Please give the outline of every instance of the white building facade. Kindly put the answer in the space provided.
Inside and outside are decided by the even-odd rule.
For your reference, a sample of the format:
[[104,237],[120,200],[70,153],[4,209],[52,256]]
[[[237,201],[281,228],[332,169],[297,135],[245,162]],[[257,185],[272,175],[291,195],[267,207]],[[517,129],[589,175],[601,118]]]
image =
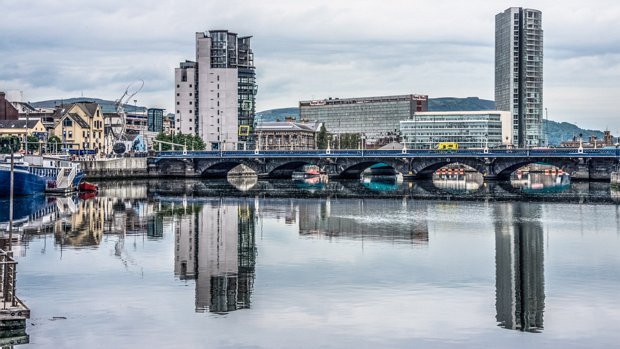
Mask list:
[[250,47],[250,37],[241,37],[225,30],[214,30],[207,33],[202,32],[196,33],[196,62],[188,61],[182,63],[175,70],[175,100],[176,112],[175,116],[177,132],[198,134],[205,142],[208,150],[232,150],[245,148],[253,141],[252,132],[254,122],[256,86],[253,53]]
[[438,143],[447,142],[457,142],[460,148],[476,148],[510,146],[513,138],[510,112],[502,111],[454,111],[452,112],[416,112],[411,120],[400,121],[400,130],[402,141],[408,149],[435,149]]

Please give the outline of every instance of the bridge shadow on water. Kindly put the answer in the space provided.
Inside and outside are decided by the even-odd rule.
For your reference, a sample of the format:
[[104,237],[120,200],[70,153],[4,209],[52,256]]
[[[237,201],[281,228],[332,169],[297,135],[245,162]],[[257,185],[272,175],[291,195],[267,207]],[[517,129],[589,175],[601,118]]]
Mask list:
[[456,200],[496,201],[531,201],[612,203],[620,201],[618,193],[606,182],[571,182],[567,177],[557,176],[540,176],[533,174],[525,179],[506,181],[484,181],[480,178],[456,178],[446,177],[429,180],[391,180],[383,178],[378,180],[365,178],[361,180],[331,180],[327,182],[301,182],[288,179],[274,180],[260,180],[255,177],[223,179],[193,179],[160,181],[156,180],[141,181],[150,195],[157,196],[221,197],[228,196],[293,197],[366,197]]

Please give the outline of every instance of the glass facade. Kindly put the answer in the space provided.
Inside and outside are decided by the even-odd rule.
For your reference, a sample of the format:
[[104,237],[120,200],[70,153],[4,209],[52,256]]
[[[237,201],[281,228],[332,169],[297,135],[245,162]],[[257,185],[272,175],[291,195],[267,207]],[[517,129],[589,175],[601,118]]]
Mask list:
[[147,112],[147,120],[148,131],[153,132],[163,132],[163,127],[164,109],[153,108],[149,108]]
[[428,96],[424,95],[403,95],[399,96],[371,97],[362,98],[331,99],[304,101],[299,102],[301,120],[324,122],[327,132],[338,135],[348,133],[355,133],[362,134],[366,144],[375,144],[380,139],[397,135],[399,131],[399,121],[411,119],[414,113],[427,110]]
[[502,131],[502,121],[509,122],[510,114],[506,112],[492,111],[482,111],[478,112],[428,112],[416,113],[412,119],[400,122],[400,130],[403,142],[408,149],[434,149],[440,142],[453,142],[458,143],[459,148],[471,148],[496,147],[500,146],[505,138],[511,136]]
[[496,15],[495,66],[495,99],[498,110],[510,111],[512,115],[513,137],[513,143],[520,147],[531,146],[538,146],[543,144],[542,126],[543,110],[543,44],[542,13],[537,10],[514,7]]

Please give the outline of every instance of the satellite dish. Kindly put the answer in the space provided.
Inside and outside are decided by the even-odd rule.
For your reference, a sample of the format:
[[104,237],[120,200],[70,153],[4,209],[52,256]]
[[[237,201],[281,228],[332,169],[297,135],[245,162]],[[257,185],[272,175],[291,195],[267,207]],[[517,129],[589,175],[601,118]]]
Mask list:
[[120,143],[116,143],[113,147],[113,151],[117,154],[122,154],[126,152],[126,147],[124,143],[118,142]]

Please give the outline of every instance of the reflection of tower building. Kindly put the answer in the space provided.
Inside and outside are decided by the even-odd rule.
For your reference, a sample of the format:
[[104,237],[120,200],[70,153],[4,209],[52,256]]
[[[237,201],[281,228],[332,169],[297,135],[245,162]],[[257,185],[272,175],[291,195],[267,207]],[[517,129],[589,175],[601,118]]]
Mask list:
[[181,215],[175,221],[175,237],[176,241],[175,248],[175,275],[179,277],[181,280],[194,279],[196,278],[196,240],[198,229],[197,230],[196,218],[192,209],[191,214]]
[[183,217],[179,220],[176,233],[175,272],[181,279],[196,279],[196,312],[227,312],[245,308],[249,308],[254,279],[256,248],[255,244],[254,205],[248,201],[237,201],[217,200],[209,202],[195,210],[193,216]]
[[536,219],[540,214],[540,205],[528,203],[505,203],[496,205],[495,217],[496,245],[496,302],[497,320],[503,328],[535,332],[543,328],[544,294],[544,278],[543,231],[540,221]]

